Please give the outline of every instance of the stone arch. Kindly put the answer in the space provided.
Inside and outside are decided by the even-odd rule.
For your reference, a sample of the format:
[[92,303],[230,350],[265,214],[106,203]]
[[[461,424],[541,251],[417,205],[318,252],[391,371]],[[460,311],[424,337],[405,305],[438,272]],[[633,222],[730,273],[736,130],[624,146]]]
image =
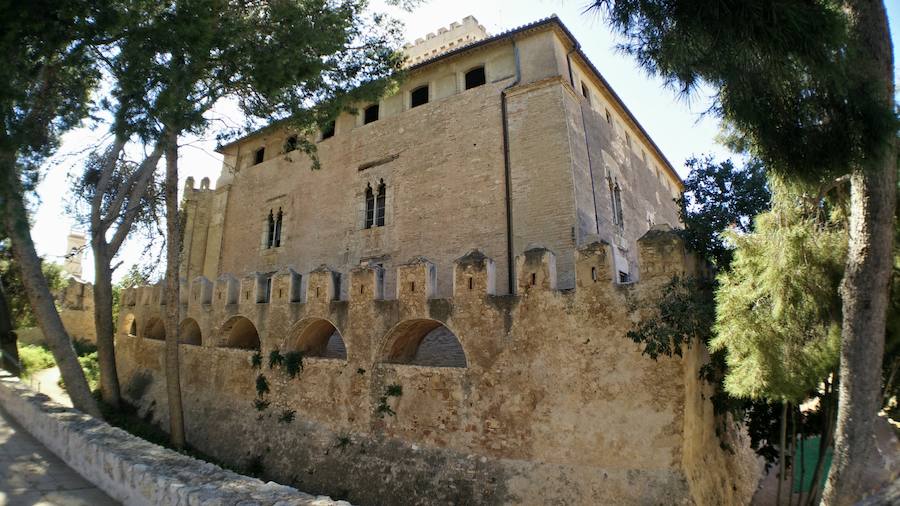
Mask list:
[[129,313],[122,318],[120,326],[120,331],[131,337],[136,337],[138,334],[138,324],[136,318],[133,314]]
[[467,367],[467,359],[461,343],[455,334],[440,321],[429,319],[414,319],[400,322],[388,334],[385,341],[386,346],[383,356],[384,362],[436,367]]
[[179,327],[178,342],[184,344],[196,345],[198,346],[202,345],[202,333],[198,322],[192,318],[187,318],[182,321]]
[[164,341],[166,338],[165,322],[160,318],[152,316],[144,327],[143,338]]
[[303,319],[295,325],[289,336],[286,348],[290,351],[300,351],[308,356],[325,358],[347,360],[346,346],[341,333],[333,323],[326,319],[316,317]]
[[260,349],[260,340],[258,332],[254,324],[248,318],[241,316],[233,316],[227,320],[222,327],[220,335],[224,337],[224,347],[254,350]]

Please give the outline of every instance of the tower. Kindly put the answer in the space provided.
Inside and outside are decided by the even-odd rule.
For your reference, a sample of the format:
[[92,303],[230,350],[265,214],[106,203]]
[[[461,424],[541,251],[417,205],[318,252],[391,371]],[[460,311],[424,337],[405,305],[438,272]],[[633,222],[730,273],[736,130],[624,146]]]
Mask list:
[[73,231],[67,236],[67,245],[64,257],[64,270],[71,276],[81,281],[82,273],[82,264],[86,242],[86,237],[84,233]]

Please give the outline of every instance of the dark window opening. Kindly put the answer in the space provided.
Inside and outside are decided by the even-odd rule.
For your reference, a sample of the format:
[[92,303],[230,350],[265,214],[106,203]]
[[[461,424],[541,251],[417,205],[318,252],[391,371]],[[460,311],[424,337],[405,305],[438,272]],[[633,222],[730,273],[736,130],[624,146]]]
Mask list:
[[630,280],[630,275],[627,273],[623,271],[619,271],[619,279],[620,283],[628,283]]
[[530,284],[533,286],[537,285],[536,284],[536,273],[531,273],[531,279]]
[[284,149],[284,153],[288,153],[297,149],[298,147],[298,137],[295,135],[287,138],[285,142]]
[[386,186],[382,179],[379,184],[375,207],[375,226],[379,227],[384,226],[385,222]]
[[583,96],[587,101],[588,105],[589,104],[591,103],[590,94],[589,90],[584,82],[581,83],[581,88]]
[[415,283],[414,281],[410,283],[410,290],[411,292],[415,292]]
[[375,197],[371,187],[371,185],[367,185],[365,193],[365,226],[366,230],[373,227],[374,223]]
[[268,249],[272,247],[274,243],[275,231],[275,217],[271,209],[267,219],[267,225],[266,248]]
[[611,115],[609,111],[607,110],[605,111],[606,119],[607,123],[610,124],[612,123]]
[[473,290],[474,286],[474,281],[472,277],[469,277],[468,280],[469,290]]
[[273,247],[280,247],[281,243],[282,230],[283,214],[282,210],[280,207],[275,219],[274,235],[273,242]]
[[265,148],[259,148],[255,153],[254,164],[259,164],[263,162],[264,160],[265,152]]
[[364,110],[364,124],[368,124],[377,121],[379,118],[379,104],[375,104],[368,107]]
[[327,139],[333,137],[335,134],[335,121],[331,121],[325,125],[322,130],[322,140]]
[[613,223],[617,225],[620,230],[624,228],[624,218],[621,197],[621,190],[617,182],[610,179],[609,181],[610,199]]
[[413,108],[422,105],[427,104],[429,100],[429,89],[428,84],[415,89],[411,93],[411,108]]
[[591,277],[592,281],[596,282],[598,279],[596,267],[591,267]]
[[468,71],[465,75],[465,88],[466,90],[480,86],[486,84],[486,78],[485,71],[484,67],[479,67]]

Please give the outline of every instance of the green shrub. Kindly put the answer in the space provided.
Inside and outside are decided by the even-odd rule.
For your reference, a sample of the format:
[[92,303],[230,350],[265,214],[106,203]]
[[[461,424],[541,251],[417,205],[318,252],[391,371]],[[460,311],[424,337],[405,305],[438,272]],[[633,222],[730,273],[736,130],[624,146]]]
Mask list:
[[19,358],[23,377],[29,377],[35,372],[55,366],[55,361],[51,352],[45,347],[33,345],[18,345]]
[[[98,353],[95,351],[79,357],[77,358],[81,366],[88,384],[89,388],[92,392],[99,389],[100,377],[100,372],[98,358]],[[59,387],[65,389],[65,385],[61,376],[58,382]]]

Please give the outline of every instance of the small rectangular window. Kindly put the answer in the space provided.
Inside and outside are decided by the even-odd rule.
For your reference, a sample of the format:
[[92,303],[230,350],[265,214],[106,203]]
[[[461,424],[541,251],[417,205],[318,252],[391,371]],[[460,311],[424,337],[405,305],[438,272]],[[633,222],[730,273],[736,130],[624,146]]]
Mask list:
[[589,105],[591,102],[590,92],[587,86],[583,81],[581,84],[581,88],[583,96],[586,100]]
[[264,148],[260,148],[255,152],[254,159],[254,164],[259,164],[263,162],[264,161],[265,153],[265,148],[263,147]]
[[327,139],[333,137],[335,134],[335,121],[332,121],[323,127],[322,132],[322,140]]
[[484,67],[479,67],[468,71],[465,75],[465,88],[466,90],[484,85],[486,82],[486,78],[485,71]]
[[364,110],[364,124],[368,124],[377,121],[379,118],[379,104],[375,104],[368,107]]
[[427,104],[429,100],[429,89],[428,85],[424,85],[417,88],[411,92],[411,108],[413,108],[422,105]]
[[295,134],[287,138],[284,145],[284,153],[288,153],[297,149],[298,147],[298,138]]
[[619,279],[620,283],[626,283],[630,282],[630,274],[623,271],[619,271]]
[[606,119],[606,120],[608,124],[612,124],[612,120],[610,112],[607,110],[605,111]]

